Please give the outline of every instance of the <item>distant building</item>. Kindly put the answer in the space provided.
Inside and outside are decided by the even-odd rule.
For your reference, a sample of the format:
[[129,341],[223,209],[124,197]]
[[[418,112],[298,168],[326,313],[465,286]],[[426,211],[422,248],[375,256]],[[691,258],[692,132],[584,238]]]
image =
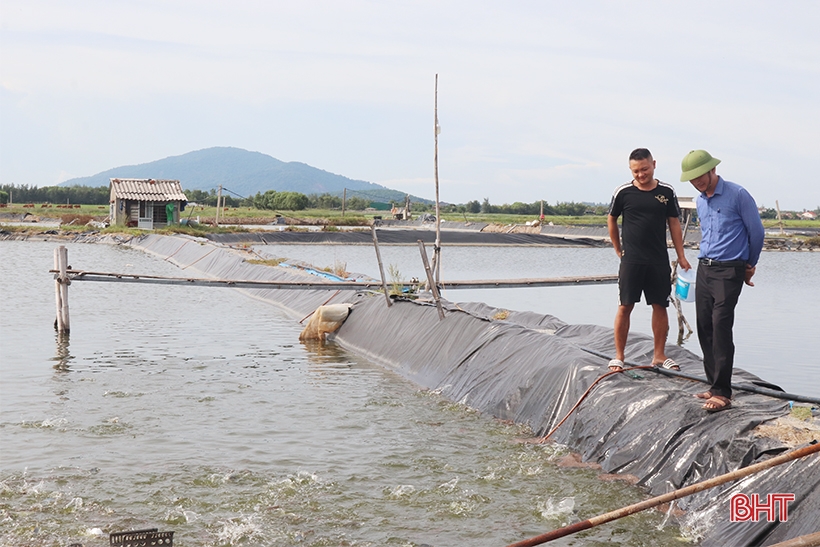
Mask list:
[[411,218],[409,211],[404,207],[396,207],[392,207],[390,212],[395,220],[410,220]]
[[111,223],[123,226],[137,227],[143,229],[152,229],[166,226],[173,223],[179,223],[180,213],[187,203],[187,199],[178,180],[132,179],[123,179],[111,178],[110,183],[110,213]]
[[410,198],[408,194],[405,198],[405,206],[401,207],[393,206],[390,211],[391,214],[395,220],[412,220],[412,216],[411,209]]
[[798,216],[803,219],[808,220],[812,220],[816,219],[817,215],[814,212],[810,211],[805,211]]

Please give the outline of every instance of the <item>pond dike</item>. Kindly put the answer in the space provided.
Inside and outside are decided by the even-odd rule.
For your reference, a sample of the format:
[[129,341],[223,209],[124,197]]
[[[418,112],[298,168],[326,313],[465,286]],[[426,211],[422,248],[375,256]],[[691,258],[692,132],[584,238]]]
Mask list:
[[[242,292],[280,307],[298,321],[325,303],[353,303],[349,318],[330,339],[344,348],[396,372],[426,389],[437,390],[445,397],[498,418],[528,424],[538,437],[556,426],[594,381],[607,371],[607,359],[591,353],[613,354],[613,329],[592,325],[568,325],[556,317],[528,312],[510,312],[504,320],[490,319],[498,310],[479,303],[445,303],[445,318],[440,321],[434,304],[398,299],[388,309],[383,296],[349,291],[317,290],[252,289]],[[790,450],[782,441],[758,437],[751,431],[759,424],[789,414],[789,402],[736,389],[732,409],[708,415],[693,394],[705,390],[701,382],[662,375],[649,369],[611,375],[600,382],[551,439],[581,454],[583,461],[598,463],[605,472],[634,476],[652,497],[756,463]],[[685,512],[680,522],[700,538],[702,546],[770,545],[817,531],[820,520],[820,458],[815,454],[674,502]],[[150,235],[130,240],[127,244],[175,263],[189,276],[239,280],[321,281],[303,270],[246,263],[254,255],[197,238]],[[737,493],[761,495],[792,492],[796,499],[789,504],[788,522],[730,522],[730,497]],[[648,365],[652,354],[652,337],[631,333],[627,349],[627,361]],[[668,353],[688,375],[703,377],[702,361],[692,353],[676,346],[668,346]],[[733,383],[773,386],[736,367]],[[594,517],[579,510],[579,519]]]
[[[214,242],[231,245],[244,244],[276,244],[373,245],[372,233],[368,230],[320,231],[279,231],[222,233],[208,234],[207,238]],[[458,246],[467,246],[471,245],[484,246],[510,245],[519,246],[581,246],[600,247],[609,246],[609,241],[598,238],[582,236],[550,235],[531,233],[505,233],[456,230],[441,231],[441,241],[443,245]],[[430,230],[380,229],[378,235],[379,245],[416,245],[419,240],[431,246],[435,241],[435,232]]]

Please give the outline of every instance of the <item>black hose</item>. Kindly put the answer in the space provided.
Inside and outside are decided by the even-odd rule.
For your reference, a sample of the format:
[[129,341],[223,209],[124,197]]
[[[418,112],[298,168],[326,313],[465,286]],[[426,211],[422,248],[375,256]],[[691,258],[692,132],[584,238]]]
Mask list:
[[[732,389],[744,391],[768,396],[789,401],[810,403],[820,405],[820,398],[788,393],[782,390],[778,390],[746,384],[735,384],[731,384]],[[706,384],[710,383],[705,378],[691,375],[678,371],[671,370],[656,366],[652,370],[663,375],[682,378],[701,382]],[[579,349],[596,356],[609,360],[611,356],[605,354],[582,346],[577,346]],[[639,366],[638,364],[626,360],[623,362],[631,367]]]

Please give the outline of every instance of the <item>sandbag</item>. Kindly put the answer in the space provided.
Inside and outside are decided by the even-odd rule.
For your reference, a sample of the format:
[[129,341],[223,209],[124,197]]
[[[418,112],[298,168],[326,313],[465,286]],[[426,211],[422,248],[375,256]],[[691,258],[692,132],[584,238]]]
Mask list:
[[347,303],[339,304],[325,305],[321,306],[312,314],[308,323],[299,336],[299,340],[324,340],[327,333],[335,332],[344,322],[347,318],[352,305]]

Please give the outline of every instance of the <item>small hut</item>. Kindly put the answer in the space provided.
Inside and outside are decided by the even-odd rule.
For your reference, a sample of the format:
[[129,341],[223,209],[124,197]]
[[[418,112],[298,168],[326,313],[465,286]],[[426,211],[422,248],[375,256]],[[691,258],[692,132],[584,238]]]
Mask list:
[[180,213],[187,202],[187,198],[183,192],[179,180],[131,179],[111,178],[110,183],[110,216],[112,224],[135,227],[142,229],[152,229],[180,222]]

